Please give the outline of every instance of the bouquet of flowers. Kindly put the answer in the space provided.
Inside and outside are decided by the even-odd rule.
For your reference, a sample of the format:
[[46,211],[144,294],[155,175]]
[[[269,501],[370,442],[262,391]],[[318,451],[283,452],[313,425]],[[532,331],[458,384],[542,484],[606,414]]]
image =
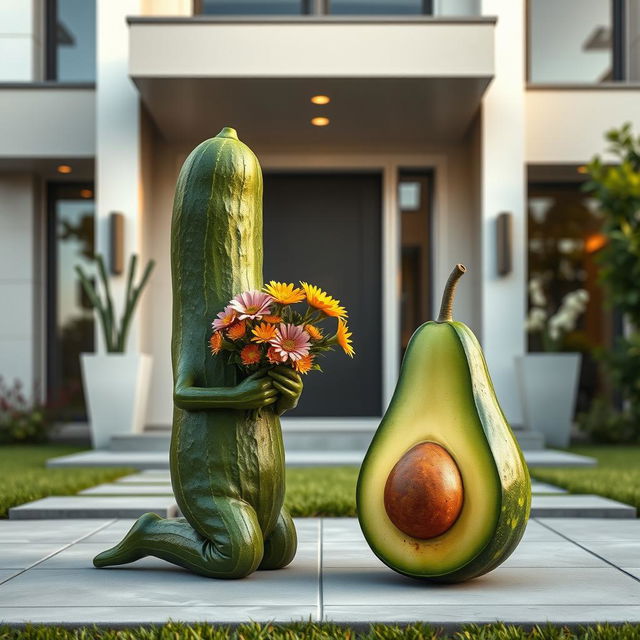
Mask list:
[[[211,354],[227,353],[230,363],[236,364],[245,372],[251,373],[261,368],[285,365],[304,375],[313,369],[322,371],[316,359],[323,352],[330,351],[338,344],[348,356],[353,357],[354,353],[346,320],[347,312],[339,302],[316,286],[301,281],[299,288],[292,284],[272,281],[263,287],[263,291],[247,291],[236,295],[212,322],[213,332],[210,339]],[[323,322],[332,319],[338,322],[334,334],[322,326]],[[299,308],[302,303],[307,308]]]

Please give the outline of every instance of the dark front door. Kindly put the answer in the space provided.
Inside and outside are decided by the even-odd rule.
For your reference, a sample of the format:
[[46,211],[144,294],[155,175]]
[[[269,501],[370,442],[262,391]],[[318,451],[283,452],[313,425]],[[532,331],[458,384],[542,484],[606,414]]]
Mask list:
[[[347,307],[356,355],[352,360],[339,349],[319,360],[325,374],[313,370],[305,378],[305,391],[299,407],[288,416],[379,416],[381,412],[382,295],[381,290],[381,174],[374,173],[266,173],[264,181],[264,280],[295,282],[302,280],[318,286],[340,300]],[[324,322],[327,331],[335,331],[336,320],[330,319]]]

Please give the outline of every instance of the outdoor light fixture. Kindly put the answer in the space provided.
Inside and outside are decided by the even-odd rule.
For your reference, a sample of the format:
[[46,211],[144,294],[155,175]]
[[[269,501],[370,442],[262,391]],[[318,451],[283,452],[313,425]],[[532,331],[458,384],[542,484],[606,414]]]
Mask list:
[[315,126],[322,127],[327,126],[330,122],[329,118],[325,117],[315,117],[311,119],[311,124]]
[[80,192],[80,196],[83,198],[88,199],[93,197],[93,191],[90,189],[82,189]]
[[124,270],[124,215],[120,212],[111,212],[109,218],[110,252],[110,270],[113,275],[121,275]]
[[310,99],[313,104],[320,105],[325,105],[329,103],[330,102],[330,98],[328,96],[324,95],[315,95]]
[[497,270],[499,275],[504,276],[509,274],[512,269],[512,229],[513,225],[511,213],[505,212],[499,214],[497,218],[496,235],[497,263]]
[[62,164],[57,167],[57,172],[61,174],[70,174],[72,171],[72,167],[68,165]]

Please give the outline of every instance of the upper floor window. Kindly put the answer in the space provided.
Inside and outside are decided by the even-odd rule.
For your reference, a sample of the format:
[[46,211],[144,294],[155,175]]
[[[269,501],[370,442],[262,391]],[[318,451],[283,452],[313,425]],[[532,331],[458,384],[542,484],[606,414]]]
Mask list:
[[47,0],[46,9],[46,79],[64,82],[94,82],[96,75],[96,0]]
[[431,15],[434,11],[434,2],[438,13],[450,15],[463,14],[475,14],[477,10],[477,0],[195,0],[194,13],[210,15],[314,15],[350,15],[354,16],[379,15],[399,16],[406,15]]
[[329,13],[336,15],[427,15],[432,14],[432,4],[431,0],[329,0]]
[[212,15],[299,15],[306,14],[311,12],[311,0],[200,0],[196,2],[196,11],[203,14]]
[[529,81],[535,83],[563,84],[612,82],[638,79],[640,54],[640,0],[529,0]]

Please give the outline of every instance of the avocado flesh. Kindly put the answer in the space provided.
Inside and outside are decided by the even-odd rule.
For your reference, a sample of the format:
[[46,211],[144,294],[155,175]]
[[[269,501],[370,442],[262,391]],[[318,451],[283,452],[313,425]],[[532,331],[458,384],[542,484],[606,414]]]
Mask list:
[[[430,322],[421,326],[413,336],[405,354],[400,377],[393,398],[363,462],[357,488],[358,514],[363,532],[371,548],[382,561],[395,570],[411,576],[446,581],[459,581],[485,573],[501,563],[517,545],[526,525],[530,500],[530,483],[524,460],[495,397],[481,349],[469,328],[458,322]],[[385,483],[393,467],[404,454],[419,442],[434,442],[445,448],[455,461],[462,476],[464,494],[462,510],[451,528],[436,538],[422,540],[409,536],[396,528],[387,515],[383,500]]]

